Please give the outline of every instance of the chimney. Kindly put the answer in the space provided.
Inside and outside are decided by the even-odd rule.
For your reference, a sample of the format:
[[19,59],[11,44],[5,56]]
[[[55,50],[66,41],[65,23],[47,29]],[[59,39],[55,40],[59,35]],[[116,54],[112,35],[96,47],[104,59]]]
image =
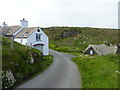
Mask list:
[[7,27],[7,24],[4,22],[3,21],[2,27]]
[[25,28],[29,27],[28,26],[28,21],[26,21],[23,17],[23,20],[20,20],[20,27]]

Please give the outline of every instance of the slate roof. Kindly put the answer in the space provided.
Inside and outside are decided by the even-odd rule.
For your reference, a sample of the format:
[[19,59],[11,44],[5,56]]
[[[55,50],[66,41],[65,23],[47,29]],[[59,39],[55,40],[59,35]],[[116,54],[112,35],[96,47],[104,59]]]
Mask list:
[[3,35],[12,35],[16,32],[22,27],[18,26],[8,26],[6,27],[0,27],[3,29],[1,31]]
[[2,34],[6,35],[8,32],[10,28],[8,27],[2,27]]
[[92,47],[98,55],[104,55],[114,53],[116,53],[117,49],[114,45],[114,48],[113,46],[109,47],[107,47],[103,44],[99,45],[89,45],[85,51],[85,52],[90,48]]
[[111,52],[115,54],[116,53],[118,49],[117,46],[110,46],[108,47],[107,47]]
[[18,34],[17,34],[15,38],[26,38],[33,32],[34,32],[37,27],[29,27],[24,29]]
[[6,35],[12,35],[16,32],[22,27],[19,26],[9,26],[9,29]]
[[[17,26],[13,26],[1,27],[0,25],[0,35],[12,35],[18,31],[21,27],[18,25]],[[16,35],[16,38],[26,38],[34,31],[36,31],[34,30],[38,27],[27,27],[29,28],[25,28],[20,32]]]

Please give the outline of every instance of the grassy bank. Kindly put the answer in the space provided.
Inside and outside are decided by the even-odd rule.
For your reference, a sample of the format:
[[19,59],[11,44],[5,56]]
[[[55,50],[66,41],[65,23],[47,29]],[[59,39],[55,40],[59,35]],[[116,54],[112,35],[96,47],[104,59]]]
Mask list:
[[2,75],[2,88],[9,88],[14,86],[14,85],[22,82],[30,77],[34,76],[37,73],[39,73],[46,69],[52,62],[53,58],[52,56],[44,56],[41,54],[43,53],[38,50],[33,48],[27,47],[16,42],[14,42],[8,39],[4,38],[2,38],[2,72],[3,70]]
[[100,56],[94,56],[84,55],[80,55],[77,57],[73,58],[73,60],[77,65],[80,71],[82,79],[82,87],[85,88],[118,88],[118,76],[119,74],[117,73],[118,69],[118,57],[119,56],[115,55],[110,54],[112,55]]

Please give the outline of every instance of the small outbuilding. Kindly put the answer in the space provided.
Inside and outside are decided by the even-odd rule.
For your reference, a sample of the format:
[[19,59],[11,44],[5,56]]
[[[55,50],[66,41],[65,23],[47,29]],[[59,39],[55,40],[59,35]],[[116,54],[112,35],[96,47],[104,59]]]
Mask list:
[[106,45],[102,44],[100,45],[89,45],[85,51],[83,52],[86,54],[94,55],[95,54],[102,55],[111,54],[115,54],[117,51],[117,46],[112,46],[106,47]]

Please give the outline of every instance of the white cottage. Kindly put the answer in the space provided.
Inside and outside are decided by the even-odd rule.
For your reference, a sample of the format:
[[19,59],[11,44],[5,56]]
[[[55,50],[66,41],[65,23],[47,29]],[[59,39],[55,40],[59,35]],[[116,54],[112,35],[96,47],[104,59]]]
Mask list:
[[26,28],[20,32],[20,33],[15,36],[14,41],[21,43],[21,44],[30,46],[34,48],[38,49],[43,52],[43,55],[48,55],[49,54],[48,49],[49,51],[48,46],[48,38],[46,34],[38,27],[28,27],[30,28]]
[[9,27],[9,29],[7,33],[6,34],[5,33],[6,37],[10,37],[11,38],[15,41],[20,43],[24,45],[27,45],[34,48],[38,49],[43,52],[43,55],[49,55],[49,40],[47,36],[40,28],[41,27],[28,27],[28,20],[27,22],[24,18],[23,20],[20,20],[20,24],[19,26],[15,26]]

